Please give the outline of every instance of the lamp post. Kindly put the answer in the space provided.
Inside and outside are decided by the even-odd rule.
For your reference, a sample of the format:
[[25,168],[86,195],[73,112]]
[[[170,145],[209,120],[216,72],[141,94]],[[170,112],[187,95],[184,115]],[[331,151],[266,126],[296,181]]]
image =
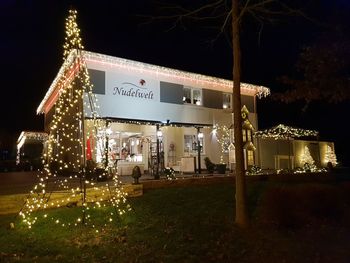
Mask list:
[[108,129],[109,122],[107,120],[106,122],[105,139],[105,169],[107,170],[109,163],[109,157],[108,159],[109,153],[109,137],[112,133],[112,131],[109,127]]
[[198,159],[198,174],[201,174],[201,144],[200,139],[204,138],[203,137],[203,133],[200,130],[201,127],[197,127],[197,143]]
[[160,140],[162,136],[162,132],[159,127],[159,124],[157,124],[156,127],[156,139],[157,155],[157,167],[155,177],[155,179],[159,179],[160,162]]

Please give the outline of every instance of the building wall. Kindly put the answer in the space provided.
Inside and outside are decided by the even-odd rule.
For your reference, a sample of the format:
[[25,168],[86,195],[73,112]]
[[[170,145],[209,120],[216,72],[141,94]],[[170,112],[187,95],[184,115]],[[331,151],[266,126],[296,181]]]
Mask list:
[[[119,118],[137,120],[164,121],[168,120],[173,123],[183,123],[212,125],[216,123],[218,119],[229,119],[231,115],[231,109],[223,110],[223,92],[194,87],[202,90],[202,105],[184,104],[183,99],[183,91],[184,87],[182,84],[163,81],[161,77],[154,79],[147,77],[147,74],[137,73],[101,67],[97,68],[94,64],[94,68],[89,69],[91,80],[94,86],[94,92],[99,102],[99,113],[101,117]],[[254,96],[250,96],[242,95],[242,101],[247,107],[253,116],[251,121],[257,130],[257,121],[254,103]],[[90,114],[89,108],[84,108],[88,115]]]
[[301,158],[303,153],[305,153],[306,149],[305,147],[308,147],[311,156],[315,162],[315,165],[319,167],[326,167],[327,165],[325,159],[327,145],[331,147],[334,152],[334,144],[331,142],[318,141],[296,140],[281,140],[267,139],[257,138],[258,158],[258,164],[261,168],[266,169],[277,169],[276,157],[278,156],[282,157],[280,160],[280,168],[288,168],[288,161],[289,151],[292,158],[291,160],[293,168],[299,167],[303,167],[302,159]]

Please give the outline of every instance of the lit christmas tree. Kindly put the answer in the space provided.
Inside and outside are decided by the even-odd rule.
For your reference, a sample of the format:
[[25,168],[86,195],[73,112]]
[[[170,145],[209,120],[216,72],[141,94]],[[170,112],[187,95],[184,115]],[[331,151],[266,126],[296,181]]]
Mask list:
[[304,166],[305,163],[308,163],[310,165],[314,164],[314,160],[311,155],[309,150],[308,146],[305,146],[304,148],[304,152],[301,156],[301,162]]
[[[78,225],[80,222],[86,225],[90,223],[94,227],[92,212],[95,209],[110,206],[114,208],[112,212],[107,209],[100,209],[108,213],[106,218],[109,222],[113,221],[114,216],[120,216],[130,209],[126,202],[126,194],[123,190],[116,174],[114,174],[112,183],[108,182],[104,185],[98,184],[92,175],[96,175],[96,168],[93,163],[91,155],[94,151],[91,141],[102,140],[96,136],[103,134],[107,137],[107,128],[102,121],[98,121],[97,106],[97,101],[92,91],[92,86],[82,52],[83,47],[76,19],[77,12],[70,9],[66,24],[66,35],[64,47],[64,72],[60,73],[55,88],[59,90],[50,127],[50,134],[47,143],[47,151],[44,155],[45,164],[43,170],[39,176],[40,181],[30,193],[20,213],[24,223],[30,228],[39,218],[32,213],[38,210],[68,206],[82,205],[82,214],[72,221],[66,221],[62,218],[54,217],[44,214],[43,217],[53,220],[57,224],[64,226]],[[87,138],[84,138],[84,130],[86,113],[84,109],[89,110],[91,131]],[[107,176],[109,172],[107,164],[101,176]],[[59,193],[59,198],[55,198],[50,194],[54,191]],[[106,153],[107,149],[103,148],[98,150]],[[89,149],[89,160],[85,160]],[[85,104],[84,97],[90,102]],[[95,144],[102,148],[103,144]]]
[[336,155],[333,150],[328,144],[326,148],[325,158],[325,162],[326,164],[330,162],[331,162],[333,166],[336,166],[337,164],[337,160]]
[[305,146],[304,148],[304,152],[301,156],[301,160],[300,160],[302,165],[303,165],[304,170],[313,172],[317,169],[315,164],[314,164],[315,162],[310,153],[308,146]]

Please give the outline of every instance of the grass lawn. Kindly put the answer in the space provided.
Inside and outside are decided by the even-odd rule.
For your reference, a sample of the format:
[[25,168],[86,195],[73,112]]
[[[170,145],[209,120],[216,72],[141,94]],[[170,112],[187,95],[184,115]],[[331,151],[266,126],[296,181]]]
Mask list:
[[[122,218],[103,227],[103,213],[94,220],[99,232],[91,227],[62,227],[54,223],[41,220],[30,230],[21,225],[20,220],[12,215],[0,216],[0,262],[27,262],[199,262],[350,262],[350,218],[349,214],[350,196],[350,183],[278,183],[257,181],[249,183],[249,211],[252,218],[252,226],[246,230],[237,229],[234,224],[234,185],[221,184],[205,186],[159,189],[146,192],[143,196],[129,199],[132,211]],[[64,218],[73,218],[80,213],[80,207],[56,209],[48,212],[49,216],[59,215]],[[10,221],[15,223],[15,229],[9,229]]]

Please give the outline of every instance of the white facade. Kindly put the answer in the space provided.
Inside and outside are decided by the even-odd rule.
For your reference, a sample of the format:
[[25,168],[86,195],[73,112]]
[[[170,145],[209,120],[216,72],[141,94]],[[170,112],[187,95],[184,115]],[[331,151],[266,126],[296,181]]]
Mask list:
[[[208,157],[214,162],[219,162],[221,149],[211,129],[217,124],[230,126],[232,122],[232,106],[227,101],[232,92],[232,81],[186,72],[89,52],[82,51],[94,87],[93,94],[97,99],[99,118],[105,121],[108,132],[109,157],[111,161],[118,160],[120,165],[125,162],[141,164],[144,170],[148,170],[156,139],[157,125],[162,133],[161,142],[161,150],[164,155],[164,165],[177,167],[184,157],[193,156],[198,157],[198,152],[196,147],[198,131],[203,132],[201,159]],[[256,96],[266,95],[270,92],[267,88],[243,83],[241,88],[242,104],[249,108],[249,120],[257,131]],[[50,88],[38,109],[39,113],[45,113],[49,122],[49,117],[58,95],[59,81],[63,73],[72,68],[74,73],[74,59],[68,58]],[[91,114],[88,100],[85,96],[84,111],[86,121],[84,134],[87,139],[92,132],[92,127],[89,121]],[[93,150],[92,158],[99,163],[102,154],[98,150]],[[94,141],[94,147],[99,143],[105,145],[105,141],[98,142]],[[204,163],[202,159],[200,168],[205,169]],[[124,150],[127,150],[128,158],[124,157]],[[224,158],[228,163],[228,151]]]

